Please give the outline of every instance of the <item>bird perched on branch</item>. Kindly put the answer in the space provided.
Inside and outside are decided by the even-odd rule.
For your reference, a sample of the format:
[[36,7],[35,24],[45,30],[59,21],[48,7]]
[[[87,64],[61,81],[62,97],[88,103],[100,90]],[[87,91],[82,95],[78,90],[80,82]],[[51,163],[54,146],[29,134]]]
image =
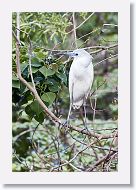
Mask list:
[[91,89],[92,84],[93,82],[94,74],[92,60],[93,57],[86,51],[83,49],[78,49],[71,52],[61,53],[67,55],[74,58],[74,59],[70,68],[69,77],[69,84],[70,102],[69,112],[68,114],[67,121],[68,123],[71,112],[71,109],[79,109],[83,104],[84,109],[85,119],[85,124],[86,122],[86,109],[85,107],[87,98]]

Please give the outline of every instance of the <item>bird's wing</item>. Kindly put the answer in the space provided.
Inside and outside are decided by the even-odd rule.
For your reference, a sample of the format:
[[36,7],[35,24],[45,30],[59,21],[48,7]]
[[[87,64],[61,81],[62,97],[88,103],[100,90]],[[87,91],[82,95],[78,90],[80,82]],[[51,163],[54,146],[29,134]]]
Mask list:
[[93,76],[93,72],[91,66],[89,66],[87,70],[83,71],[81,67],[81,70],[78,65],[78,70],[73,67],[72,66],[74,65],[72,65],[69,73],[69,86],[70,100],[74,108],[75,105],[75,108],[79,108],[83,103],[84,99],[87,98],[88,94],[90,90],[91,84],[92,86]]
[[74,82],[74,78],[72,74],[72,72],[70,72],[69,75],[69,89],[70,99],[70,103],[74,104],[73,103],[73,94]]
[[86,82],[84,81],[82,81],[78,80],[72,76],[71,78],[70,76],[69,85],[70,101],[74,108],[75,105],[75,108],[79,108],[83,103],[84,97],[85,99],[86,92],[88,92],[89,88],[90,87],[86,86]]

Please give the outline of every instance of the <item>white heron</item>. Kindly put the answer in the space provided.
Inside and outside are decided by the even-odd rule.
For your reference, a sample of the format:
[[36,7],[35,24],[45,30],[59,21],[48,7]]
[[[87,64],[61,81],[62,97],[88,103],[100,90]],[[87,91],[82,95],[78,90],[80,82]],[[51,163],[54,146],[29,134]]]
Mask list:
[[86,125],[86,110],[85,105],[86,107],[86,101],[91,89],[93,81],[94,75],[94,73],[92,61],[93,57],[86,51],[83,49],[78,49],[71,52],[63,53],[68,55],[70,55],[69,56],[74,58],[74,59],[70,68],[69,77],[69,85],[70,103],[69,111],[68,115],[67,120],[68,123],[71,112],[71,109],[79,109],[83,104],[84,109],[85,119],[85,127]]

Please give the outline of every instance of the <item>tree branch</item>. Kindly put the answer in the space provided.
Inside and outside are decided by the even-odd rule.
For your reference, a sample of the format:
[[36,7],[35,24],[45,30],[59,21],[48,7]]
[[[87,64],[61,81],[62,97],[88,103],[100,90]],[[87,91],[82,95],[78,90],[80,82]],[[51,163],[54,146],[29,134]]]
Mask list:
[[13,31],[13,35],[15,38],[16,40],[16,61],[17,71],[17,75],[20,81],[31,91],[37,100],[40,105],[44,110],[49,117],[56,122],[58,122],[60,125],[61,123],[60,119],[55,116],[46,106],[39,96],[37,92],[36,90],[35,92],[35,89],[22,77],[21,72],[20,66],[19,51],[20,47],[18,38],[16,37],[18,36],[15,37],[15,33]]
[[[89,49],[99,49],[97,51],[107,50],[110,49],[114,48],[118,46],[118,44],[112,44],[114,45],[106,46],[93,46],[82,48],[80,48],[86,50]],[[66,50],[59,49],[61,50],[52,49],[42,48],[46,50],[46,51],[59,52],[65,52],[72,51],[72,49],[64,49]],[[94,54],[98,52],[96,52],[91,52],[91,54]]]
[[109,24],[106,23],[102,25],[105,26],[111,26],[118,27],[118,25],[114,24]]
[[29,57],[29,68],[31,79],[33,86],[33,87],[36,92],[36,89],[33,77],[32,70],[31,62],[32,54],[32,44],[30,40],[29,49],[29,53],[28,51]]
[[[95,12],[94,12],[86,18],[82,23],[78,25],[75,29],[78,29],[80,27],[93,16]],[[66,34],[68,34],[72,32],[73,32],[74,29],[73,29]]]
[[104,59],[100,61],[95,64],[94,63],[94,67],[101,63],[102,63],[102,62],[107,60],[118,56],[118,54],[114,54],[116,55],[111,55],[111,56]]
[[[89,148],[98,141],[96,140],[92,142],[84,148],[82,149],[78,152],[68,161],[64,163],[59,166],[60,167],[64,166],[74,161],[79,154],[80,154]],[[51,169],[52,172],[53,170],[58,168],[58,166]],[[101,137],[99,137],[98,140],[101,140]]]
[[111,151],[109,155],[109,153],[107,154],[105,155],[107,156],[105,156],[100,159],[94,164],[85,171],[90,172],[94,170],[96,166],[100,165],[101,163],[106,161],[110,159],[109,158],[113,155],[117,153],[116,151],[114,152],[115,151]]
[[19,30],[17,30],[17,38],[19,41],[20,44],[20,13],[18,11],[17,13],[17,27]]
[[77,50],[77,42],[76,29],[76,24],[75,17],[75,13],[74,11],[72,16],[73,18],[73,31],[72,29],[74,36],[75,47]]

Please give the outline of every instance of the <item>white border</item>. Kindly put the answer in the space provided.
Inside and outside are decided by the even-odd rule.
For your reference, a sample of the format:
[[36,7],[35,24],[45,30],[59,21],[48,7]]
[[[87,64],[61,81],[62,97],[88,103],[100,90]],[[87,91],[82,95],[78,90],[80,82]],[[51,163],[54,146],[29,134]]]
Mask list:
[[[6,0],[1,3],[0,10],[0,24],[1,28],[0,33],[0,61],[1,65],[0,72],[0,85],[1,89],[0,96],[0,119],[1,121],[0,130],[0,180],[5,184],[129,184],[130,182],[130,43],[130,24],[129,20],[130,16],[130,6],[128,0],[117,0],[119,1],[111,0],[87,0],[83,2],[83,0],[78,1],[68,0],[51,0],[49,1],[45,0],[31,1],[25,0],[21,1],[15,0]],[[12,172],[11,169],[12,162],[11,157],[12,150],[11,147],[12,141],[11,124],[12,118],[11,120],[12,112],[11,107],[12,103],[11,96],[12,93],[11,88],[11,56],[12,43],[11,20],[11,13],[17,11],[33,11],[37,12],[40,11],[49,12],[62,11],[67,12],[74,11],[81,12],[79,11],[96,12],[118,12],[119,38],[119,70],[118,74],[119,78],[118,82],[119,86],[119,156],[119,163],[118,172],[92,172],[88,173],[88,172],[55,173],[33,172],[35,173],[19,172]]]

